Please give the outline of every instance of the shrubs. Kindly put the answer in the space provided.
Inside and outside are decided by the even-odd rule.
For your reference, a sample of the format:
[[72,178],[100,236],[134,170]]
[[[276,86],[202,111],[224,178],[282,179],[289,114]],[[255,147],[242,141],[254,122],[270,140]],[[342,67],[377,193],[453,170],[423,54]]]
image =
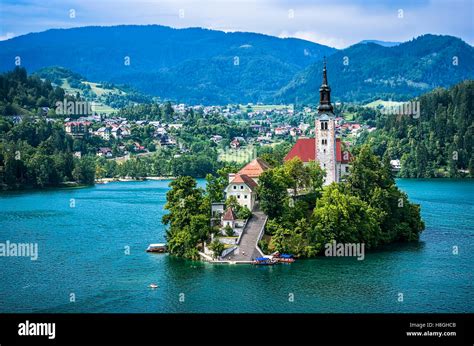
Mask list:
[[223,251],[224,251],[225,245],[222,243],[217,239],[216,239],[209,245],[209,249],[213,251],[213,256],[214,258],[218,258]]
[[234,231],[232,227],[230,225],[226,225],[224,228],[225,234],[230,237],[234,235]]
[[247,219],[251,217],[252,213],[246,206],[241,206],[238,202],[235,196],[230,196],[226,201],[226,208],[227,208],[231,207],[235,213],[238,219]]
[[[334,183],[322,189],[322,193],[313,187],[314,194],[308,194],[313,200],[298,200],[293,203],[282,203],[280,198],[275,198],[275,185],[270,184],[275,174],[268,170],[261,176],[260,198],[269,202],[266,209],[269,218],[265,233],[272,235],[270,248],[282,252],[288,252],[300,257],[313,257],[323,252],[325,244],[335,241],[342,243],[364,243],[367,249],[395,241],[416,241],[425,225],[421,219],[419,206],[410,203],[406,195],[398,189],[391,174],[389,163],[381,161],[368,146],[362,146],[351,163],[351,174],[345,183]],[[297,175],[308,174],[302,169],[294,169],[292,181],[304,180]],[[263,241],[261,246],[267,246]]]

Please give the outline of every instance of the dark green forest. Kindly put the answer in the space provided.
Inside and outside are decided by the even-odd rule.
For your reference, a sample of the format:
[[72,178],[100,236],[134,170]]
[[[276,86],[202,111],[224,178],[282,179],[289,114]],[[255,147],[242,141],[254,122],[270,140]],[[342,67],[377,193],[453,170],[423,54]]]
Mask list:
[[[17,68],[11,72],[0,75],[0,183],[9,188],[37,187],[56,186],[66,182],[75,182],[79,184],[93,184],[95,173],[95,161],[93,156],[84,156],[80,159],[73,156],[73,152],[75,144],[73,138],[66,135],[63,124],[59,122],[48,121],[45,117],[49,114],[43,107],[51,108],[50,116],[54,116],[55,102],[64,100],[64,91],[60,88],[53,87],[50,82],[44,82],[36,76],[27,76],[26,70],[22,68]],[[22,115],[23,120],[15,124],[12,115]]]
[[[404,101],[428,92],[437,87],[449,87],[464,80],[474,78],[474,48],[460,39],[452,36],[434,35],[424,35],[391,48],[372,43],[354,45],[330,55],[327,59],[328,78],[332,91],[332,96],[335,101],[367,103],[379,99]],[[294,77],[290,83],[277,92],[274,101],[279,102],[300,104],[308,103],[315,104],[319,101],[316,87],[321,84],[322,65],[317,63],[312,65]]]
[[375,122],[378,129],[369,135],[360,137],[358,142],[369,143],[377,155],[386,156],[391,159],[400,159],[402,164],[401,177],[417,178],[474,176],[474,160],[473,156],[474,138],[474,81],[470,80],[460,83],[449,89],[440,88],[421,96],[416,101],[420,102],[420,117],[407,115],[391,115],[379,114]]
[[[197,28],[187,29],[176,29],[154,25],[142,26],[125,25],[108,27],[89,27],[46,31],[27,35],[0,42],[0,71],[6,71],[14,67],[14,56],[22,57],[21,65],[34,73],[50,66],[60,66],[71,70],[89,80],[117,85],[127,85],[141,93],[180,103],[214,105],[245,104],[250,102],[312,104],[317,104],[317,89],[321,82],[322,57],[327,56],[328,75],[334,101],[351,102],[364,102],[380,99],[407,100],[438,87],[449,87],[463,80],[474,78],[474,48],[459,38],[443,35],[424,35],[392,47],[387,47],[374,43],[360,43],[341,50],[298,39],[285,39],[253,33],[228,33]],[[127,105],[120,100],[112,99],[107,103],[119,106]]]
[[61,66],[76,72],[91,81],[102,81],[117,84],[127,84],[144,93],[179,102],[211,104],[243,103],[260,101],[288,83],[295,74],[314,62],[335,52],[334,48],[303,40],[290,38],[284,39],[261,34],[236,32],[232,33],[198,28],[178,29],[157,25],[122,25],[107,27],[94,26],[68,29],[56,29],[30,34],[0,42],[0,71],[6,71],[14,67],[14,56],[22,57],[22,65],[32,72],[51,66]]

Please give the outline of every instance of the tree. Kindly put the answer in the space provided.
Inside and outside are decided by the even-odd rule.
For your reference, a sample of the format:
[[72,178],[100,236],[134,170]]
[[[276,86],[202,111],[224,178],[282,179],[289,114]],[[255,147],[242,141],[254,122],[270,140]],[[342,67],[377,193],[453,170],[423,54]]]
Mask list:
[[82,158],[75,161],[75,166],[72,172],[73,177],[78,183],[89,185],[93,185],[95,180],[95,161],[93,157],[86,156]]
[[232,208],[234,211],[235,212],[240,208],[240,204],[238,202],[236,197],[234,196],[229,196],[226,201],[225,205],[226,209],[228,208]]
[[318,198],[322,189],[326,173],[325,172],[320,166],[319,164],[314,161],[311,161],[307,166],[309,178],[309,188],[311,192],[316,194]]
[[227,184],[227,179],[220,176],[215,176],[211,174],[207,174],[206,177],[206,190],[207,194],[212,202],[220,202],[224,200],[224,190]]
[[342,187],[334,183],[324,190],[322,197],[318,200],[313,213],[313,232],[311,236],[313,241],[320,245],[334,241],[342,243],[365,243],[367,248],[377,247],[380,236],[380,227],[378,221],[377,211],[357,197],[343,192]]
[[202,246],[204,247],[204,242],[209,238],[211,229],[210,226],[210,220],[209,216],[203,214],[199,214],[197,215],[193,215],[191,218],[189,228],[190,233],[197,238],[202,242]]
[[213,250],[213,258],[218,258],[224,250],[225,248],[224,244],[218,241],[220,240],[216,239],[209,245],[209,248],[212,252]]
[[164,208],[170,212],[162,217],[163,224],[170,226],[167,230],[166,237],[169,244],[171,244],[168,251],[173,255],[195,259],[199,257],[197,249],[198,242],[204,243],[209,236],[211,231],[210,226],[210,204],[209,199],[204,197],[204,191],[197,187],[196,181],[192,178],[187,176],[181,176],[169,184],[171,188],[167,193],[167,202]]
[[276,218],[282,215],[283,211],[287,204],[288,199],[287,186],[287,179],[280,170],[271,169],[262,173],[259,178],[259,185],[257,189],[258,195],[260,199],[260,205],[262,210],[267,214],[269,218]]
[[398,240],[405,241],[417,240],[425,227],[420,215],[419,207],[410,203],[406,195],[399,190],[396,185],[390,169],[390,165],[387,157],[383,162],[373,153],[367,144],[361,147],[351,165],[351,173],[348,178],[345,186],[351,194],[359,198],[377,211],[377,213],[382,231],[380,238],[380,242],[387,243]]
[[316,244],[311,244],[311,240],[309,237],[309,233],[311,226],[306,218],[298,220],[292,228],[288,228],[280,224],[273,223],[273,234],[270,245],[271,248],[282,253],[287,253],[292,254],[297,257],[312,257],[316,255],[320,249]]
[[247,206],[241,206],[237,209],[236,216],[240,219],[247,219],[251,217],[252,216],[252,212],[249,210]]
[[306,187],[310,185],[311,179],[308,169],[304,165],[300,158],[294,156],[294,158],[284,163],[283,168],[284,175],[288,178],[288,184],[292,187],[293,191],[293,196],[297,196],[298,190]]
[[225,232],[227,236],[232,237],[234,235],[234,231],[232,227],[228,224],[224,227]]

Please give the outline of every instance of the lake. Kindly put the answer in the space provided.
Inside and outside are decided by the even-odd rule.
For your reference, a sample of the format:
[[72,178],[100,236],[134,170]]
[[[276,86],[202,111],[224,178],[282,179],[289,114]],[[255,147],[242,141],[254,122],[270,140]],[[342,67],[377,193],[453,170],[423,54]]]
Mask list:
[[[165,229],[161,221],[169,181],[121,182],[86,188],[6,193],[0,194],[0,242],[38,243],[38,259],[34,261],[27,257],[0,257],[0,312],[103,312],[107,313],[162,312],[321,312],[328,313],[353,312],[474,312],[473,270],[474,266],[474,180],[419,180],[399,179],[396,184],[409,195],[410,200],[421,205],[426,227],[419,243],[392,245],[367,254],[362,262],[352,258],[319,258],[270,267],[257,267],[250,265],[220,265],[184,260],[165,255],[145,253],[149,243],[165,242]],[[154,290],[147,287],[152,282],[160,287]],[[403,293],[403,302],[398,301],[399,293]],[[460,253],[453,255],[455,245]]]

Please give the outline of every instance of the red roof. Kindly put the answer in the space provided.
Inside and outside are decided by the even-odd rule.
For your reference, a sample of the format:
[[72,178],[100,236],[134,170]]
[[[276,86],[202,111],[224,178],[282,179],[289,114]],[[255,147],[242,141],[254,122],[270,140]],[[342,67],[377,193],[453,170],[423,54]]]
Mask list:
[[226,211],[224,215],[223,216],[223,220],[226,221],[232,221],[237,219],[237,217],[232,208],[230,206]]
[[244,175],[246,175],[252,178],[256,178],[260,176],[261,173],[270,168],[270,167],[265,161],[260,158],[257,158],[253,160],[240,170],[237,174]]
[[315,143],[315,138],[299,138],[295,144],[283,160],[288,161],[294,158],[294,157],[298,157],[304,162],[314,161],[315,159],[316,146]]
[[[314,138],[299,138],[295,144],[286,156],[285,155],[284,161],[288,161],[294,158],[294,157],[298,157],[304,162],[314,161],[316,154],[316,144]],[[343,155],[342,147],[342,143],[340,138],[336,138],[336,161],[343,163],[348,163],[351,158],[350,154],[347,150],[347,155]],[[346,160],[343,159],[346,158]]]
[[231,182],[231,184],[234,183],[242,183],[246,184],[252,191],[256,186],[257,188],[257,183],[250,177],[248,175],[242,174],[236,174],[234,178]]

